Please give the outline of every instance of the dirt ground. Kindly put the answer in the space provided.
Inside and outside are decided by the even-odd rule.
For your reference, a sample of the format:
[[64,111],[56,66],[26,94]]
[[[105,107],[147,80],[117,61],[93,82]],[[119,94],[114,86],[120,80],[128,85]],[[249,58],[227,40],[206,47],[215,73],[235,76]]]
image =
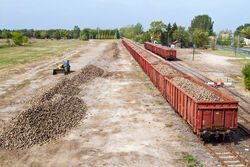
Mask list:
[[[86,103],[87,107],[86,117],[82,121],[79,126],[67,133],[64,137],[41,146],[37,145],[25,150],[20,150],[8,151],[0,148],[0,166],[68,166],[176,166],[185,166],[189,165],[183,159],[182,152],[187,152],[195,157],[196,160],[206,166],[217,166],[218,162],[212,157],[202,144],[199,143],[197,137],[192,133],[191,128],[186,125],[165,100],[125,49],[119,41],[119,47],[120,53],[117,58],[113,57],[110,51],[105,50],[111,43],[111,41],[105,41],[97,43],[96,41],[90,41],[86,47],[80,48],[73,52],[64,55],[71,60],[72,70],[78,71],[88,64],[92,64],[105,70],[105,75],[80,86],[81,92],[78,96]],[[52,76],[51,71],[44,63],[41,67],[36,69],[40,72],[29,71],[25,73],[24,77],[30,78],[31,82],[23,88],[4,99],[6,101],[1,104],[0,113],[0,120],[7,121],[17,113],[25,108],[24,101],[29,100],[41,87],[45,87],[55,82],[60,81],[60,75]],[[1,86],[11,86],[11,79],[0,83]],[[22,78],[18,78],[12,77],[16,80],[22,80]],[[51,68],[55,62],[51,62]],[[33,80],[33,77],[38,78]]]
[[242,58],[237,58],[218,55],[209,53],[204,50],[200,50],[196,51],[194,57],[194,61],[192,60],[193,56],[193,54],[192,49],[178,49],[177,52],[177,56],[181,63],[194,69],[196,69],[201,73],[215,81],[220,82],[227,82],[227,80],[230,82],[235,82],[233,83],[237,86],[235,88],[239,93],[244,95],[250,98],[250,91],[249,91],[244,88],[242,72],[243,64],[237,62],[236,59],[240,59]]

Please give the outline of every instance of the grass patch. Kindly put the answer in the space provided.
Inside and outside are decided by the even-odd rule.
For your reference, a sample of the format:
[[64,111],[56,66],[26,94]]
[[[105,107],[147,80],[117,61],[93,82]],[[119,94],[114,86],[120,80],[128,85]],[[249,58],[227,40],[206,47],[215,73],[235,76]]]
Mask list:
[[187,152],[182,152],[182,159],[185,163],[187,167],[203,167],[203,165],[198,162],[192,155]]
[[20,65],[24,65],[35,62],[52,59],[53,58],[63,56],[64,51],[70,51],[70,50],[78,47],[87,43],[87,42],[82,41],[78,40],[48,40],[46,39],[42,40],[34,39],[30,41],[30,43],[24,46],[6,47],[4,47],[0,48],[0,70],[10,70],[15,68],[19,66]]
[[235,56],[235,52],[231,50],[217,49],[213,50],[211,49],[206,50],[208,51],[215,54],[220,55],[233,57],[240,57],[245,58],[246,57],[250,57],[250,55],[244,53],[238,52],[237,51],[236,56]]

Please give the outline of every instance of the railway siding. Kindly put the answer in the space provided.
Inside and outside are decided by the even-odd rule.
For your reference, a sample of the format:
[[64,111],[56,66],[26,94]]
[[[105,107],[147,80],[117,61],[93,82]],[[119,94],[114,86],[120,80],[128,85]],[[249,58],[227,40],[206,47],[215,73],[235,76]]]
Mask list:
[[[218,143],[216,146],[212,144],[207,144],[205,145],[212,155],[216,158],[221,162],[222,166],[249,166],[249,163],[245,159],[240,156],[239,152],[233,150],[229,145],[222,143]],[[185,70],[190,68],[186,68],[182,65],[176,62],[171,62],[170,64],[174,67],[179,70],[183,73],[194,76],[196,78],[202,80],[200,81],[204,81],[208,78],[199,74],[199,77],[197,77],[198,73],[191,70]],[[125,46],[136,60],[140,60],[141,59],[137,57],[141,55],[139,55],[135,52],[133,50],[129,45],[132,45],[137,51],[139,50],[141,54],[143,49],[143,48],[135,43],[134,43],[130,41],[122,41]],[[152,81],[155,85],[161,92],[164,97],[169,101],[169,99],[165,97],[167,93],[163,90],[161,89],[166,89],[167,85],[161,85],[161,80],[161,76],[155,80],[151,79]],[[139,63],[145,72],[151,77],[152,70],[150,66],[151,65],[140,63],[139,61]],[[172,103],[172,105],[176,110],[180,109],[178,108],[179,106],[177,105]],[[157,56],[158,55],[152,54],[150,55],[154,57],[157,59],[162,59]],[[181,95],[176,97],[177,98],[183,98],[185,97]],[[246,135],[249,135],[245,133],[249,131],[247,129],[243,131]],[[237,93],[231,93],[234,95],[237,97]],[[244,109],[241,105],[238,109]],[[240,124],[239,129],[243,126]],[[186,115],[181,115],[185,118]],[[181,110],[184,108],[180,106]],[[237,105],[235,109],[237,109],[238,103],[237,104]],[[229,92],[233,92],[230,89]],[[228,97],[226,95],[222,97]],[[247,105],[247,101],[243,101],[246,103]],[[235,120],[235,123],[237,123],[237,120]],[[189,120],[186,122],[190,123]],[[243,97],[238,97],[241,98]],[[178,99],[177,102],[178,104]]]

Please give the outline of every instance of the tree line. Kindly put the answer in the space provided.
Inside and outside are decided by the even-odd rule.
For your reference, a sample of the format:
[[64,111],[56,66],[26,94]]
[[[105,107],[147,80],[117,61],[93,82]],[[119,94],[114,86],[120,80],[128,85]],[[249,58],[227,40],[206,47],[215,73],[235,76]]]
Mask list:
[[204,47],[208,45],[214,46],[215,44],[222,45],[231,45],[233,42],[235,46],[239,43],[233,38],[237,35],[240,35],[239,44],[240,47],[244,46],[244,42],[243,37],[250,39],[250,24],[246,24],[238,27],[235,32],[228,35],[223,35],[223,31],[218,34],[214,33],[213,26],[214,22],[210,16],[206,15],[198,15],[191,20],[190,25],[187,30],[184,26],[178,25],[175,23],[171,24],[171,23],[166,24],[162,21],[155,21],[151,22],[149,31],[144,31],[142,26],[139,22],[135,25],[131,25],[124,27],[120,28],[120,35],[124,37],[132,39],[138,42],[143,43],[147,41],[151,41],[152,42],[156,41],[161,44],[170,46],[174,41],[181,42],[182,47],[192,47],[194,43],[198,47]]
[[78,26],[74,26],[74,30],[60,29],[39,30],[30,29],[10,30],[5,29],[1,30],[0,31],[0,38],[5,39],[6,39],[6,42],[9,46],[10,42],[10,39],[12,39],[15,45],[22,45],[28,42],[28,38],[45,39],[58,39],[56,40],[63,39],[78,39],[82,40],[95,39],[119,39],[120,37],[119,30],[117,29],[107,29],[103,30],[98,28],[96,29],[84,28],[86,29],[81,30]]

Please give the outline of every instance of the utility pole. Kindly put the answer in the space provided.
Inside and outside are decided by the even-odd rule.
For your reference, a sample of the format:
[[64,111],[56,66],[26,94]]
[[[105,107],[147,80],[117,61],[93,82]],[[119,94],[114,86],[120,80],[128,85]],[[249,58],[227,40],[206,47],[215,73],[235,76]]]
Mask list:
[[240,38],[238,34],[238,40],[237,47],[239,50],[239,38]]
[[169,30],[168,32],[168,48],[169,46]]
[[235,33],[234,35],[234,41],[235,53],[235,57],[236,55],[236,46],[235,37]]

